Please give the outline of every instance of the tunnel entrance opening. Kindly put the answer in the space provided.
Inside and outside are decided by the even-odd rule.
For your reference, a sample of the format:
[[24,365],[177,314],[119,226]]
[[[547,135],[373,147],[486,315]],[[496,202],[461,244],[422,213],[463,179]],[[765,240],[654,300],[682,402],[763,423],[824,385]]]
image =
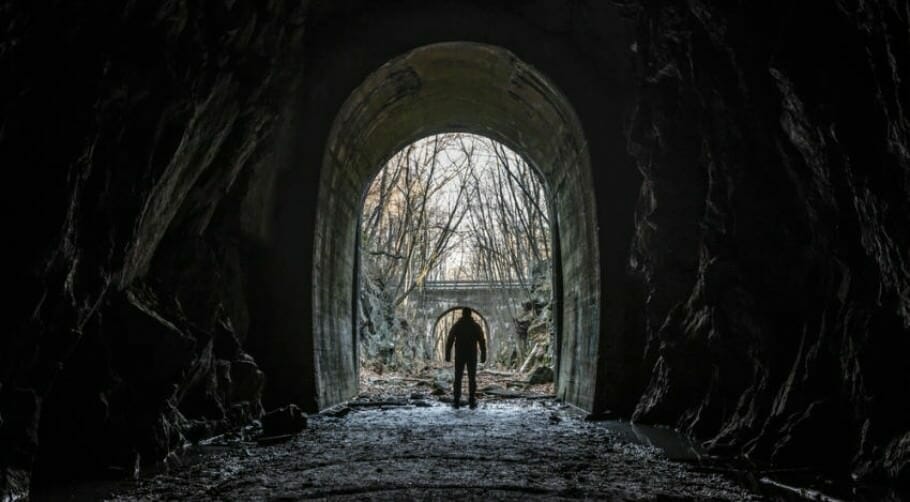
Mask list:
[[[553,282],[551,255],[554,222],[549,216],[550,196],[541,176],[518,154],[496,140],[469,133],[455,132],[432,135],[414,142],[392,156],[371,180],[363,195],[358,240],[357,326],[361,390],[391,391],[403,381],[429,384],[452,365],[444,363],[447,334],[462,315],[460,308],[468,308],[483,332],[487,357],[479,373],[506,377],[516,385],[533,374],[536,384],[552,383],[556,332],[552,314]],[[377,389],[376,382],[389,382],[387,389]],[[449,388],[438,384],[436,390]]]
[[317,205],[313,268],[313,335],[315,408],[324,408],[357,395],[359,362],[357,317],[359,273],[357,250],[361,195],[384,161],[414,141],[447,131],[473,133],[495,140],[526,158],[550,189],[548,208],[553,220],[553,324],[558,340],[554,355],[558,396],[583,408],[593,409],[602,364],[600,355],[601,293],[596,213],[588,145],[575,112],[565,96],[541,73],[502,47],[466,42],[449,42],[420,47],[381,66],[356,88],[337,114],[326,144]]

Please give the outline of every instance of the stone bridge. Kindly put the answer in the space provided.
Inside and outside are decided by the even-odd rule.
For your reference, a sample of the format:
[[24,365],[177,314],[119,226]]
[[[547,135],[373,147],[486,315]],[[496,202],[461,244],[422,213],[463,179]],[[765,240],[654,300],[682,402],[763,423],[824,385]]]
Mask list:
[[417,332],[432,337],[437,322],[447,313],[458,308],[469,307],[483,318],[482,326],[486,335],[489,354],[495,354],[499,348],[500,341],[507,339],[507,335],[514,330],[513,318],[521,311],[521,304],[525,299],[524,287],[518,282],[478,281],[427,281],[420,290],[413,292],[409,301],[414,302],[417,313],[417,323],[424,321],[422,325],[415,326]]

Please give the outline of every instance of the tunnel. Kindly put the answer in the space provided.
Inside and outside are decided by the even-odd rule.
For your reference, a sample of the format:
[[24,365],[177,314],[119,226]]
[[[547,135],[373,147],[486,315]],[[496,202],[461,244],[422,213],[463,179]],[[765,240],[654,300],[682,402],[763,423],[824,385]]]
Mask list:
[[275,410],[321,418],[357,399],[358,218],[367,184],[389,158],[408,143],[442,132],[469,132],[497,140],[524,157],[545,182],[553,225],[553,303],[557,342],[555,403],[588,416],[671,428],[714,455],[754,463],[769,472],[808,470],[850,483],[906,488],[910,478],[910,366],[910,120],[905,112],[910,95],[910,11],[901,2],[809,4],[562,0],[526,2],[463,0],[377,2],[361,0],[212,1],[204,5],[182,1],[113,5],[0,2],[0,158],[6,169],[8,329],[0,344],[0,498],[15,500],[60,483],[114,476],[127,477],[178,464],[187,445],[243,430]]
[[489,136],[525,155],[551,188],[550,200],[558,223],[558,276],[564,286],[559,288],[561,353],[563,357],[560,394],[564,399],[591,410],[595,399],[599,355],[600,290],[599,277],[588,273],[599,268],[596,215],[587,142],[570,102],[542,75],[499,47],[462,42],[426,45],[384,64],[351,94],[335,119],[326,148],[317,212],[313,286],[314,344],[319,372],[316,376],[320,406],[330,406],[356,394],[353,336],[338,336],[342,333],[354,333],[352,303],[356,264],[354,251],[360,199],[367,183],[387,158],[414,140],[436,133],[460,130]]

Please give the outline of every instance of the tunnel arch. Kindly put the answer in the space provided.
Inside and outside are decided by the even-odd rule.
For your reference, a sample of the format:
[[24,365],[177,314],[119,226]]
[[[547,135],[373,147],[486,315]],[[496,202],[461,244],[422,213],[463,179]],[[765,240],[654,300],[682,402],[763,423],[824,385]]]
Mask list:
[[354,320],[357,280],[357,232],[361,201],[370,180],[389,157],[408,144],[432,134],[456,131],[478,134],[499,141],[523,156],[546,182],[553,224],[555,318],[557,335],[558,395],[589,409],[594,398],[599,342],[601,293],[599,271],[598,229],[588,144],[577,115],[568,100],[548,78],[503,47],[471,42],[447,42],[422,46],[392,60],[373,72],[351,93],[336,116],[326,142],[318,192],[312,276],[313,341],[316,367],[315,388],[321,407],[352,397],[357,389],[356,324]]
[[[316,217],[324,192],[322,184],[331,173],[323,172],[327,145],[338,114],[354,91],[383,65],[419,47],[461,40],[502,47],[547,76],[571,102],[588,140],[597,224],[600,265],[584,272],[599,279],[601,291],[598,304],[567,290],[561,297],[573,305],[594,305],[600,310],[599,333],[584,346],[561,345],[569,350],[586,353],[582,366],[574,368],[575,393],[563,393],[559,396],[586,410],[631,413],[650,374],[643,363],[642,312],[645,298],[638,278],[629,272],[630,246],[647,235],[635,235],[636,209],[643,177],[629,153],[627,124],[636,110],[635,28],[617,6],[605,2],[588,5],[579,24],[550,15],[554,11],[564,12],[576,3],[571,0],[555,0],[543,9],[521,6],[522,16],[514,16],[516,4],[459,0],[448,2],[365,2],[355,12],[336,2],[318,0],[306,23],[298,59],[293,70],[300,76],[284,98],[284,105],[269,162],[252,177],[242,203],[243,255],[249,263],[249,333],[245,345],[268,378],[262,401],[267,408],[293,402],[314,413],[353,391],[352,375],[344,375],[343,367],[353,368],[356,355],[320,340],[316,326],[326,311],[316,311],[316,247],[331,245]],[[354,306],[353,265],[341,275],[330,279],[331,270],[321,270],[322,281],[346,282],[345,290],[331,301]],[[351,334],[337,343],[353,344],[352,318],[347,321]],[[347,229],[327,229],[356,236],[356,222]],[[577,242],[580,238],[563,232],[562,241]],[[603,28],[595,34],[584,27],[593,24]],[[347,200],[352,212],[359,201]],[[584,327],[586,332],[595,333],[598,327]],[[340,392],[322,393],[340,385]]]

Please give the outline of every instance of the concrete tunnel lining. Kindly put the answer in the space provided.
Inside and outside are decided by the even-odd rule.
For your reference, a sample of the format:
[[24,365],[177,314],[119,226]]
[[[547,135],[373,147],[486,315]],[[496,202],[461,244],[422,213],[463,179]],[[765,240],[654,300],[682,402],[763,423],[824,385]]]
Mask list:
[[598,366],[600,318],[600,283],[596,213],[587,142],[577,117],[567,98],[544,76],[503,48],[470,42],[448,42],[421,47],[391,61],[374,72],[351,94],[337,115],[327,141],[319,184],[313,266],[313,343],[317,408],[324,408],[357,395],[357,371],[354,308],[357,263],[355,257],[358,217],[365,187],[389,157],[413,141],[439,132],[458,131],[475,133],[500,141],[525,157],[545,180],[559,240],[554,262],[562,280],[557,286],[557,329],[559,337],[558,396],[587,409],[593,408]]

